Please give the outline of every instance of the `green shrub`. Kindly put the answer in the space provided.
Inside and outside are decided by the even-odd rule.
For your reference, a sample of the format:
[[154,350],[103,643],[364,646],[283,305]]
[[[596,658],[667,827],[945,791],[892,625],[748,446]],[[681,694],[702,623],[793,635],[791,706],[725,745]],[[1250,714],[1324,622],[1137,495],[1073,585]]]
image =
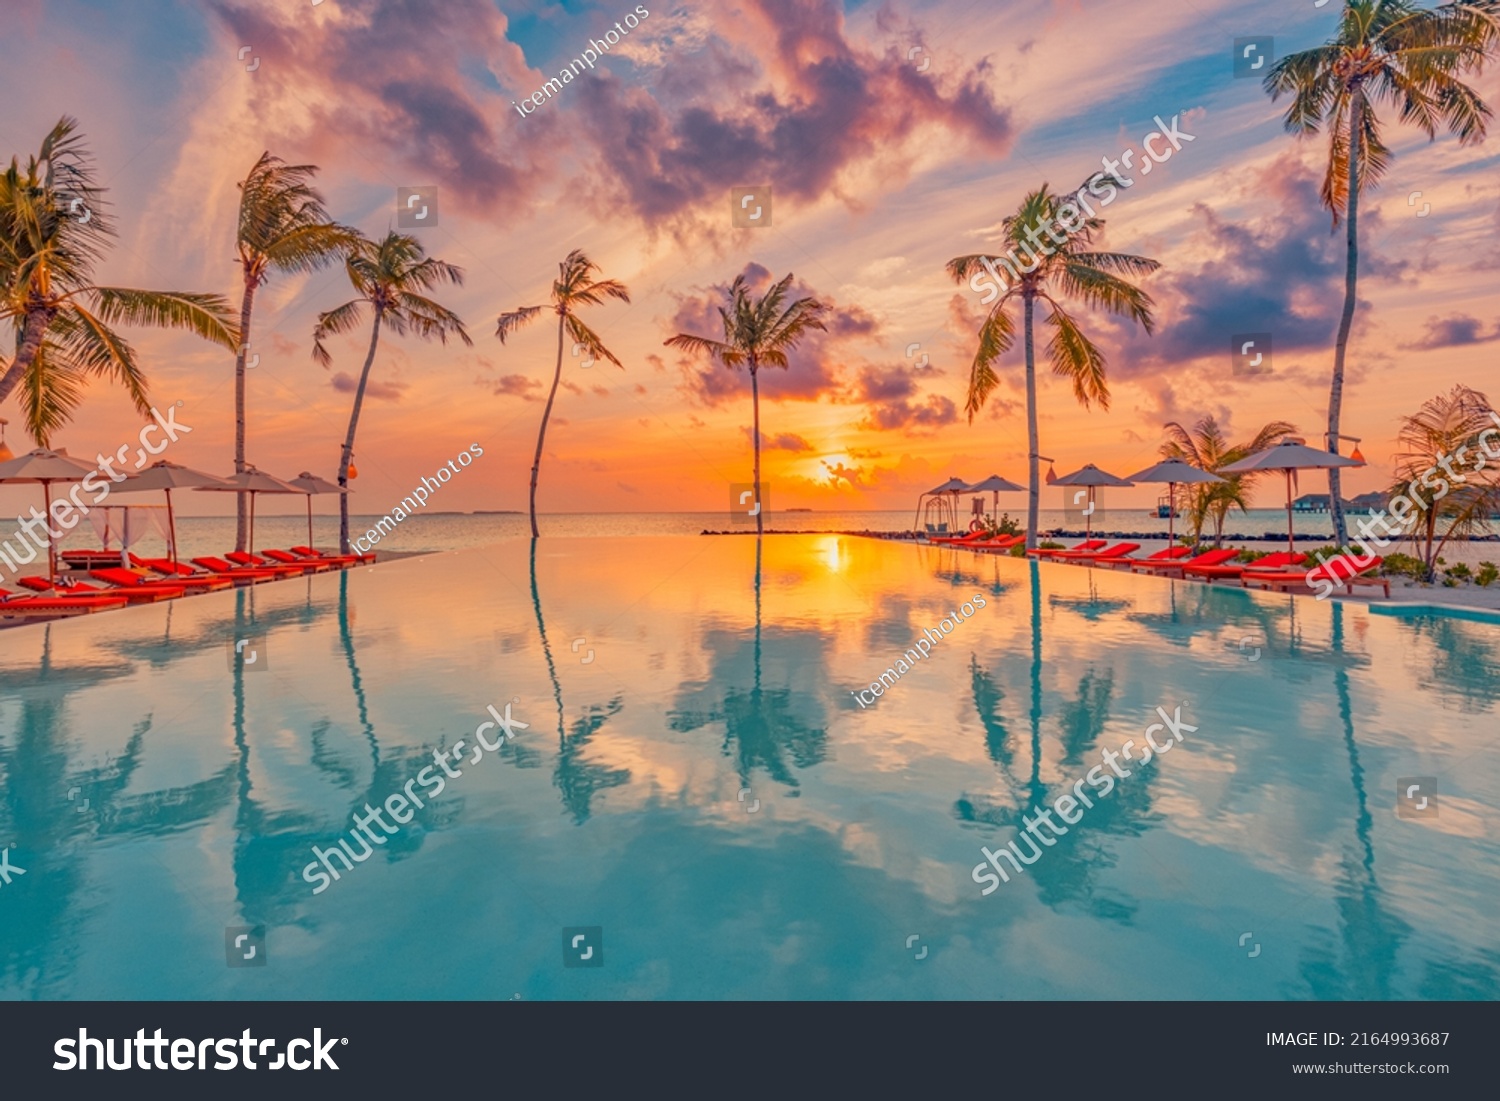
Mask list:
[[1426,576],[1426,567],[1420,559],[1414,556],[1398,552],[1385,555],[1381,573],[1387,576],[1405,576],[1420,580]]
[[1065,543],[1049,540],[1044,540],[1038,543],[1038,549],[1061,549],[1065,547]]
[[1026,554],[1026,549],[1024,544],[1019,544],[1009,549],[1009,556],[1020,558],[1024,558]]
[[1455,579],[1455,583],[1469,580],[1472,576],[1472,572],[1466,564],[1460,563],[1444,570],[1445,577]]
[[1475,583],[1483,587],[1487,587],[1500,577],[1500,570],[1494,562],[1485,561],[1480,563],[1479,569],[1474,578]]
[[1000,535],[1011,536],[1022,534],[1020,521],[1010,518],[1008,512],[1003,514],[1000,520],[996,526],[996,533]]
[[1269,552],[1246,549],[1241,551],[1234,560],[1236,563],[1251,563],[1261,558],[1268,556]]

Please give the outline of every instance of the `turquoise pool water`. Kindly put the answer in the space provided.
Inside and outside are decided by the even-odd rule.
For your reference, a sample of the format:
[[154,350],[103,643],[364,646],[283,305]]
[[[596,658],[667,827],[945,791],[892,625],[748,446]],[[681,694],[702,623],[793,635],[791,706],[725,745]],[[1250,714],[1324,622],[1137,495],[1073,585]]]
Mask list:
[[[1494,729],[1500,692],[1500,630],[1481,622],[1373,617],[1360,607],[837,536],[767,537],[675,537],[525,540],[0,633],[0,844],[15,875],[0,881],[0,997],[15,998],[920,998],[1500,998]],[[1017,836],[1022,816],[1069,793],[1106,750],[1141,741],[1159,706],[1198,728],[1095,801],[1034,863],[985,896],[970,871]],[[395,832],[318,894],[303,870],[353,828],[351,817],[401,791],[446,748],[511,701],[524,730],[460,770]],[[947,616],[952,630],[875,698],[868,686]],[[233,967],[235,929],[264,928],[255,960]],[[1419,810],[1397,787],[1415,777],[1433,797]]]

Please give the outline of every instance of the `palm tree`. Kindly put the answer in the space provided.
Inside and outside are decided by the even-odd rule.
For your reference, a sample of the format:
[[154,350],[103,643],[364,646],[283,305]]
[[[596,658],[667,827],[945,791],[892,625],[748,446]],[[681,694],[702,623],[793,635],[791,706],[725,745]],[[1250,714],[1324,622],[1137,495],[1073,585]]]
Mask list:
[[[1478,444],[1481,433],[1494,430],[1489,399],[1482,393],[1458,384],[1448,393],[1431,398],[1416,413],[1403,418],[1397,440],[1402,449],[1395,456],[1395,481],[1389,490],[1391,497],[1401,496],[1413,504],[1407,515],[1408,536],[1426,568],[1426,581],[1435,580],[1437,560],[1448,540],[1488,532],[1488,517],[1500,509],[1500,479],[1480,477],[1473,467],[1474,460],[1463,460],[1464,452],[1477,457],[1489,449]],[[1448,470],[1454,469],[1453,456],[1460,456],[1457,479],[1439,473],[1435,479],[1449,485],[1451,490],[1435,500],[1432,474],[1446,461]],[[1447,522],[1444,531],[1438,532],[1439,520]]]
[[[1266,75],[1263,86],[1273,99],[1292,96],[1283,124],[1289,132],[1310,137],[1326,126],[1330,136],[1328,160],[1321,195],[1336,228],[1342,211],[1346,222],[1345,297],[1336,340],[1328,413],[1328,447],[1338,452],[1346,354],[1356,303],[1358,260],[1358,198],[1363,189],[1377,185],[1390,163],[1390,151],[1383,142],[1375,105],[1381,103],[1397,110],[1401,121],[1415,124],[1433,141],[1440,125],[1466,145],[1482,141],[1491,109],[1458,77],[1479,71],[1500,38],[1495,0],[1420,8],[1409,0],[1347,0],[1336,36],[1320,47],[1285,56]],[[1349,536],[1342,506],[1340,470],[1329,469],[1330,505],[1336,543],[1346,546]]]
[[[1280,438],[1296,431],[1295,426],[1287,422],[1275,421],[1267,423],[1247,443],[1229,444],[1213,415],[1206,415],[1195,423],[1190,430],[1177,422],[1168,422],[1165,427],[1169,439],[1159,447],[1163,458],[1177,458],[1210,473],[1219,473],[1221,468],[1271,446]],[[1251,488],[1258,474],[1248,473],[1235,475],[1219,474],[1225,481],[1186,487],[1188,512],[1195,544],[1200,541],[1203,527],[1211,519],[1213,523],[1216,547],[1222,543],[1224,525],[1231,507],[1246,512]]]
[[[606,297],[630,303],[628,288],[614,279],[596,280],[593,275],[601,269],[576,248],[559,265],[559,277],[552,285],[551,302],[558,319],[558,350],[554,377],[542,418],[530,480],[530,521],[532,538],[539,536],[536,518],[536,493],[545,435],[560,380],[565,334],[574,341],[574,355],[583,350],[590,359],[598,355],[623,368],[616,356],[603,345],[601,338],[578,318],[576,311],[580,306],[601,304]],[[503,344],[511,334],[540,314],[544,306],[525,306],[499,316],[496,334]]]
[[0,376],[0,403],[20,384],[27,431],[44,447],[52,433],[69,421],[82,400],[87,378],[104,376],[122,384],[143,416],[150,411],[146,379],[133,348],[113,327],[118,324],[183,329],[229,348],[239,343],[227,302],[218,295],[189,292],[164,292],[100,286],[94,282],[94,268],[102,262],[117,233],[96,177],[93,159],[73,118],[63,117],[47,135],[37,153],[22,166],[16,157],[0,178],[0,320],[8,321],[16,331],[15,356]]
[[[334,309],[320,314],[314,331],[313,358],[327,369],[333,360],[324,343],[329,335],[349,333],[360,323],[366,304],[373,310],[370,343],[358,383],[338,467],[338,485],[346,488],[357,426],[383,322],[399,337],[411,332],[424,339],[437,339],[445,345],[450,334],[458,337],[467,347],[473,344],[458,316],[423,293],[443,283],[463,285],[462,269],[427,256],[415,237],[391,231],[378,243],[356,233],[345,261],[346,271],[358,297]],[[347,494],[340,493],[340,553],[351,553]]]
[[[980,327],[976,354],[971,369],[965,408],[971,422],[999,382],[994,363],[1014,345],[1014,323],[1006,306],[1019,302],[1023,321],[1029,448],[1029,500],[1026,546],[1034,549],[1037,540],[1040,485],[1034,334],[1034,311],[1039,300],[1049,308],[1046,321],[1055,330],[1046,350],[1054,372],[1072,382],[1075,398],[1087,409],[1093,401],[1107,411],[1109,403],[1105,355],[1085,334],[1057,299],[1064,295],[1081,300],[1084,304],[1131,318],[1150,334],[1154,326],[1152,297],[1125,277],[1146,276],[1161,267],[1158,261],[1135,255],[1089,249],[1104,225],[1081,198],[1082,189],[1070,195],[1054,195],[1045,184],[1025,197],[1018,211],[1002,220],[1002,245],[1008,247],[1017,279],[1004,288]],[[946,270],[956,282],[965,283],[996,262],[976,253],[949,260]],[[1037,237],[1044,233],[1055,243],[1054,225],[1067,231],[1059,244],[1037,244]],[[1027,262],[1021,265],[1018,254],[1029,251]]]
[[761,442],[758,389],[758,371],[761,366],[789,367],[787,354],[813,329],[827,330],[822,318],[829,306],[809,296],[786,303],[793,277],[791,272],[758,299],[754,298],[743,275],[737,276],[729,290],[729,308],[719,307],[724,333],[722,340],[680,333],[665,341],[666,346],[706,355],[728,369],[747,365],[752,385],[753,417],[753,478],[758,536],[763,534],[764,512],[759,507],[761,496]]
[[[320,193],[310,183],[318,168],[313,165],[291,165],[265,151],[238,186],[241,193],[236,234],[237,254],[243,286],[239,326],[243,342],[238,344],[235,366],[235,469],[238,474],[246,471],[246,367],[255,294],[273,269],[286,273],[309,273],[326,267],[348,252],[358,237],[357,231],[330,221]],[[236,550],[245,551],[248,532],[248,508],[246,494],[238,494]]]

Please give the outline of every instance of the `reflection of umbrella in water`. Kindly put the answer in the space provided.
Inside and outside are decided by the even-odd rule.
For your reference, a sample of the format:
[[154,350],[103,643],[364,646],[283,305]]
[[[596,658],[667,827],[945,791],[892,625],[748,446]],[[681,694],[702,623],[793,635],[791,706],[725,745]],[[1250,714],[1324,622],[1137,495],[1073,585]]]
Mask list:
[[1130,476],[1130,482],[1165,483],[1169,486],[1168,516],[1169,520],[1169,546],[1175,546],[1175,488],[1177,484],[1204,484],[1225,482],[1223,478],[1190,465],[1181,459],[1176,457],[1167,459]]
[[49,580],[56,581],[56,548],[51,538],[51,504],[50,487],[53,482],[78,483],[97,471],[96,466],[71,457],[63,450],[36,449],[22,456],[0,464],[0,483],[29,483],[42,485],[44,496],[44,526],[48,532],[48,560]]
[[1288,549],[1295,552],[1293,528],[1293,503],[1295,471],[1302,469],[1328,469],[1365,465],[1362,461],[1310,447],[1298,438],[1288,437],[1276,445],[1221,468],[1221,474],[1236,474],[1280,470],[1285,473],[1286,482]]
[[353,491],[304,471],[287,483],[307,495],[308,533],[308,547],[314,546],[313,536],[312,495],[333,493],[346,494]]
[[175,563],[178,559],[175,517],[171,494],[173,489],[188,489],[215,488],[228,490],[231,486],[224,479],[163,460],[155,463],[142,473],[130,476],[116,492],[121,493],[155,491],[165,492],[168,517],[170,559]]
[[250,496],[249,525],[247,536],[247,548],[253,548],[253,533],[256,495],[261,493],[290,494],[307,492],[279,479],[261,472],[251,465],[246,470],[223,480],[222,485],[200,487],[200,491],[222,491],[247,492]]
[[[1093,464],[1087,464],[1079,470],[1056,479],[1053,484],[1061,486],[1086,486],[1088,505],[1084,512],[1086,523],[1086,539],[1091,533],[1091,521],[1094,510],[1094,489],[1099,486],[1126,487],[1132,486],[1133,482],[1123,479],[1101,470]],[[1084,493],[1075,490],[1072,500],[1075,505]]]

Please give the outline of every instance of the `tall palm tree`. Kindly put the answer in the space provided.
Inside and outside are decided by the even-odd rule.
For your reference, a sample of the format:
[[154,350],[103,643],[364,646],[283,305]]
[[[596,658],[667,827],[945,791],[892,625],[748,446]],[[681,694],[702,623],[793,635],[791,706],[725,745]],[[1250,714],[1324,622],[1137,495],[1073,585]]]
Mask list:
[[[1153,299],[1128,279],[1155,273],[1160,263],[1138,255],[1094,250],[1090,247],[1104,225],[1077,193],[1058,196],[1044,184],[1024,198],[1018,211],[1002,220],[1002,245],[1015,261],[1016,280],[1005,287],[985,317],[978,334],[978,348],[971,368],[965,408],[970,422],[1000,381],[994,364],[1014,343],[1014,322],[1006,307],[1018,303],[1022,314],[1026,380],[1029,459],[1029,497],[1026,546],[1033,549],[1037,542],[1040,484],[1034,333],[1034,313],[1039,300],[1048,308],[1046,322],[1055,330],[1046,350],[1054,372],[1071,381],[1075,397],[1086,409],[1094,401],[1107,411],[1109,403],[1105,355],[1086,335],[1058,299],[1065,296],[1134,320],[1149,334],[1154,328]],[[949,260],[946,270],[956,282],[965,283],[996,262],[976,253]],[[1066,230],[1061,243],[1037,245],[1040,234],[1057,243],[1054,226]],[[1018,257],[1028,252],[1025,265]]]
[[[1189,429],[1176,422],[1168,422],[1165,427],[1168,438],[1159,448],[1163,458],[1177,458],[1210,473],[1219,473],[1221,468],[1271,446],[1280,438],[1296,431],[1295,425],[1287,422],[1272,421],[1263,426],[1248,443],[1230,444],[1213,415],[1206,415]],[[1185,486],[1188,512],[1195,543],[1200,542],[1203,526],[1212,519],[1216,547],[1222,543],[1224,525],[1231,508],[1236,507],[1242,512],[1247,511],[1250,490],[1258,475],[1253,473],[1221,475],[1224,482]]]
[[809,296],[786,302],[794,276],[790,273],[758,299],[753,296],[744,276],[737,276],[729,290],[729,308],[719,307],[724,333],[722,341],[680,332],[664,343],[691,353],[707,354],[712,360],[729,369],[747,365],[752,385],[753,417],[753,482],[756,504],[757,536],[763,534],[764,512],[758,507],[761,496],[761,441],[758,388],[758,371],[761,366],[789,367],[787,354],[813,329],[826,330],[822,318],[829,306]]
[[[349,333],[359,324],[368,305],[372,311],[370,342],[353,401],[349,424],[338,465],[338,485],[346,488],[357,426],[383,323],[400,337],[410,333],[445,344],[451,334],[468,346],[473,345],[458,315],[424,294],[443,283],[463,285],[462,269],[427,256],[415,237],[391,231],[378,243],[356,233],[345,261],[346,271],[358,297],[319,316],[314,332],[313,358],[327,369],[333,361],[324,341],[331,335]],[[340,553],[351,553],[347,494],[340,493]]]
[[[243,341],[238,344],[235,365],[235,471],[242,474],[246,468],[246,370],[255,295],[273,269],[286,273],[309,273],[326,267],[345,255],[358,237],[358,232],[330,221],[321,193],[310,182],[319,169],[313,165],[291,165],[265,151],[238,186],[241,192],[235,246],[243,284],[239,326]],[[248,502],[245,494],[238,494],[236,548],[244,552],[248,533]]]
[[1500,510],[1500,478],[1484,476],[1473,468],[1474,459],[1461,459],[1456,468],[1462,484],[1444,474],[1437,477],[1451,489],[1436,500],[1430,475],[1445,461],[1454,470],[1453,456],[1478,456],[1486,449],[1478,443],[1481,433],[1495,428],[1489,400],[1483,393],[1459,384],[1448,393],[1431,398],[1416,413],[1403,418],[1397,440],[1401,449],[1395,456],[1395,480],[1389,490],[1392,497],[1402,496],[1413,504],[1408,514],[1409,538],[1426,568],[1426,581],[1435,580],[1438,557],[1449,540],[1483,534],[1489,530],[1488,517]]
[[[1341,212],[1346,222],[1345,296],[1336,340],[1328,413],[1328,447],[1337,453],[1347,348],[1356,305],[1358,262],[1358,199],[1363,189],[1377,185],[1391,161],[1375,109],[1378,103],[1397,110],[1401,121],[1415,124],[1434,141],[1440,125],[1466,145],[1484,140],[1490,109],[1460,77],[1480,70],[1500,39],[1500,6],[1492,0],[1421,8],[1409,0],[1346,0],[1337,35],[1320,47],[1285,56],[1266,75],[1263,86],[1273,99],[1292,97],[1283,123],[1290,133],[1310,137],[1326,127],[1330,136],[1328,160],[1321,193],[1336,230]],[[1341,472],[1329,469],[1330,505],[1336,543],[1346,546],[1348,537],[1341,495]]]
[[24,165],[15,157],[0,179],[0,318],[16,329],[15,355],[0,377],[0,403],[21,384],[26,428],[41,446],[72,416],[82,400],[87,378],[107,377],[124,386],[139,412],[149,414],[146,379],[133,348],[113,327],[118,324],[183,329],[229,348],[238,343],[229,308],[222,296],[192,292],[165,292],[98,286],[93,273],[117,235],[91,155],[74,119],[64,116]]
[[[560,380],[565,334],[574,341],[574,355],[583,350],[590,359],[598,355],[623,368],[617,357],[603,345],[601,338],[579,319],[576,312],[580,306],[602,304],[606,297],[630,303],[630,296],[624,284],[612,279],[600,280],[593,278],[601,269],[576,248],[559,265],[559,277],[552,285],[551,302],[558,319],[558,346],[555,373],[541,422],[530,480],[530,524],[533,539],[539,535],[536,519],[536,494],[545,435]],[[541,313],[543,306],[525,306],[499,316],[496,334],[503,344],[509,336]]]

